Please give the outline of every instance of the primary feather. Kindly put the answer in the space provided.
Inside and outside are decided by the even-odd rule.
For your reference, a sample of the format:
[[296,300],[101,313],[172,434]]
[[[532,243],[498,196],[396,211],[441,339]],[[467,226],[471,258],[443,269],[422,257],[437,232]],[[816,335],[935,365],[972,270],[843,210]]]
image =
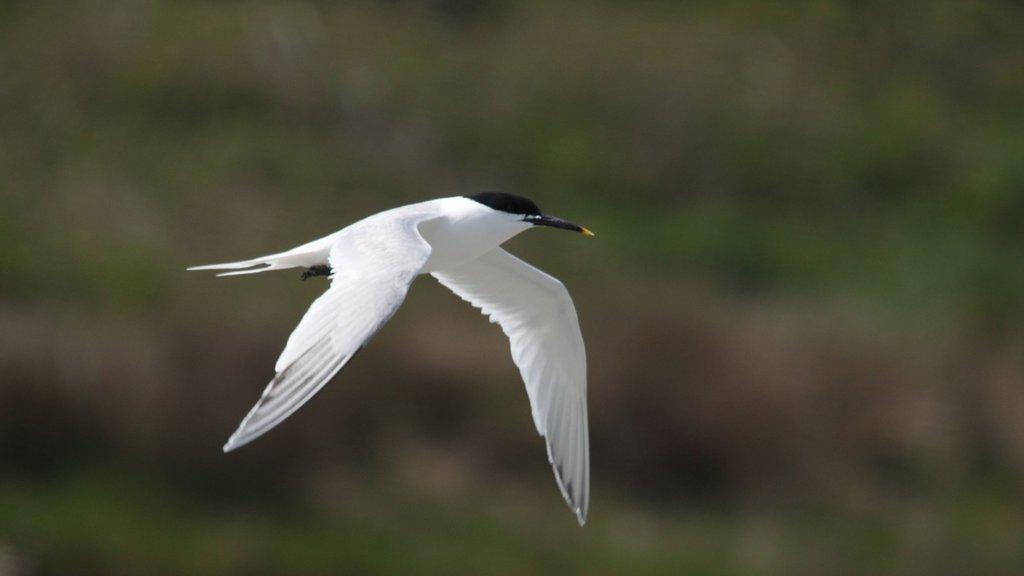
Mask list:
[[586,369],[585,350],[574,305],[567,291],[561,282],[497,247],[492,252],[457,267],[432,273],[440,282],[499,324],[510,341],[512,356],[525,383],[538,433],[546,438],[549,457],[563,495],[582,525],[585,521],[589,502],[589,449],[586,398]]

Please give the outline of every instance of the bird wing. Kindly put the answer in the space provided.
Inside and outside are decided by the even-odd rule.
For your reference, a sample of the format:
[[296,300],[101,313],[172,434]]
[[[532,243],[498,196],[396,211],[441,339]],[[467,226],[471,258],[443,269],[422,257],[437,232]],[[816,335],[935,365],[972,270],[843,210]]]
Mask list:
[[454,268],[432,273],[439,282],[490,317],[491,321],[499,324],[510,340],[512,355],[526,386],[536,427],[539,433],[546,438],[549,458],[562,494],[582,525],[585,521],[589,502],[589,443],[586,398],[586,365],[585,350],[574,305],[565,287],[560,281],[498,248],[477,259]]
[[224,446],[225,453],[256,439],[280,423],[312,397],[355,355],[394,313],[403,301],[412,281],[429,258],[431,247],[419,233],[418,226],[431,216],[413,215],[408,217],[383,219],[352,226],[340,232],[329,254],[329,261],[333,271],[331,287],[313,303],[291,335],[275,367],[276,374],[260,398]]

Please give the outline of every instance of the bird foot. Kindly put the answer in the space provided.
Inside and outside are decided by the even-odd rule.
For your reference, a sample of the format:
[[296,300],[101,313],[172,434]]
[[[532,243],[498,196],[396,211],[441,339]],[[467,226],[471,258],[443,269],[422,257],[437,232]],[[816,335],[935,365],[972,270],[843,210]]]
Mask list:
[[301,274],[301,280],[305,281],[307,278],[318,276],[328,276],[332,274],[332,269],[329,265],[316,265],[309,268]]

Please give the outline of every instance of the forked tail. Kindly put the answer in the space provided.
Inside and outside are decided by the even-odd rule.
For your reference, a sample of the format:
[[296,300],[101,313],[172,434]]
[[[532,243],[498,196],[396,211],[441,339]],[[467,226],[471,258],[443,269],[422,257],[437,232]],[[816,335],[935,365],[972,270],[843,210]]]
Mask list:
[[205,265],[189,267],[188,271],[207,270],[233,270],[218,274],[218,276],[227,276],[249,274],[299,267],[311,267],[327,263],[331,245],[334,243],[335,234],[328,236],[303,245],[284,252],[236,262]]
[[290,268],[297,265],[284,265],[278,261],[272,260],[270,256],[256,259],[236,262],[196,266],[187,268],[188,271],[209,270],[236,270],[229,272],[223,272],[216,275],[218,276],[228,276],[258,273],[277,269]]

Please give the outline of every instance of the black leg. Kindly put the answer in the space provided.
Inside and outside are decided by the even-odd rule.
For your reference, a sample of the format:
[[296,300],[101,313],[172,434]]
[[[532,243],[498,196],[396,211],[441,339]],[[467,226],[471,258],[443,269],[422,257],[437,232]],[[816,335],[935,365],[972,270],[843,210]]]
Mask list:
[[305,280],[311,277],[320,276],[328,276],[333,273],[330,266],[320,264],[322,265],[316,265],[309,268],[301,274],[301,280]]

